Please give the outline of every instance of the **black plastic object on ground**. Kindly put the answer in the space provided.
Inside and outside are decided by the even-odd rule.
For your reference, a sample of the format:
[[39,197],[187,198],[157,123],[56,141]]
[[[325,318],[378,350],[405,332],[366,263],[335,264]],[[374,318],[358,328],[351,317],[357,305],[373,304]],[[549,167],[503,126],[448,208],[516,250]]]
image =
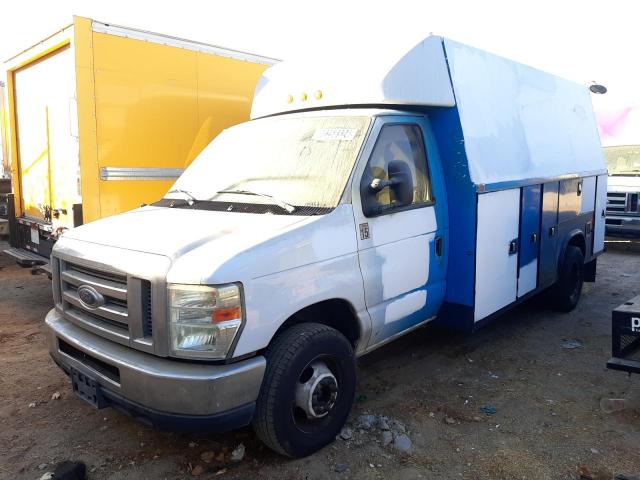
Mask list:
[[607,367],[611,369],[625,371],[631,373],[640,373],[640,296],[637,296],[614,309],[612,313],[612,357],[607,363]]
[[57,464],[53,472],[53,478],[57,480],[86,480],[86,465],[82,462],[68,461],[64,461]]

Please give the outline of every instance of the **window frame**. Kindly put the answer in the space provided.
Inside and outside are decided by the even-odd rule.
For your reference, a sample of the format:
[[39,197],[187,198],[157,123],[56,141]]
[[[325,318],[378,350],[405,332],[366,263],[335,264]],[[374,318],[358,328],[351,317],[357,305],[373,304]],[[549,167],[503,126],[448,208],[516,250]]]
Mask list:
[[[360,206],[362,213],[365,218],[374,218],[387,215],[436,205],[436,198],[434,194],[431,176],[429,153],[422,125],[418,122],[414,121],[395,121],[385,122],[381,125],[368,157],[364,166],[359,183]],[[425,155],[426,171],[426,176],[428,180],[429,190],[431,193],[431,198],[429,201],[394,207],[391,206],[383,211],[376,213],[365,213],[365,207],[371,199],[369,194],[363,195],[363,191],[368,190],[368,185],[362,185],[371,160],[385,127],[390,126],[397,126],[395,125],[410,126],[414,126],[418,128],[419,132],[419,137],[422,143],[423,149]]]

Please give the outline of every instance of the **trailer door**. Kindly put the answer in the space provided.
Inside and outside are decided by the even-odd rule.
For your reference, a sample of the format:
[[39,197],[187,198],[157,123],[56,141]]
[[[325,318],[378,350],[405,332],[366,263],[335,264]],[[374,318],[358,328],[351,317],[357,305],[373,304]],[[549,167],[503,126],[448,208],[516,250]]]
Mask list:
[[40,221],[51,222],[53,218],[57,225],[72,227],[72,210],[73,204],[79,202],[78,187],[78,143],[75,135],[77,124],[74,98],[75,90],[73,50],[67,45],[19,69],[14,72],[15,118],[22,212],[24,216]]

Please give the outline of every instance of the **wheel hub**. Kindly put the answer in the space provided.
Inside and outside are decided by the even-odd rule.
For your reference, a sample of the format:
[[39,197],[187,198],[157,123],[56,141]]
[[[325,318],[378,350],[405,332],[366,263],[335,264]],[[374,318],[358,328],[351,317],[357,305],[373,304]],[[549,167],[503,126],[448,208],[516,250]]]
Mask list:
[[307,417],[311,419],[321,418],[327,415],[335,404],[339,390],[337,380],[331,371],[323,361],[316,361],[305,368],[300,377],[295,394],[295,405],[304,411]]

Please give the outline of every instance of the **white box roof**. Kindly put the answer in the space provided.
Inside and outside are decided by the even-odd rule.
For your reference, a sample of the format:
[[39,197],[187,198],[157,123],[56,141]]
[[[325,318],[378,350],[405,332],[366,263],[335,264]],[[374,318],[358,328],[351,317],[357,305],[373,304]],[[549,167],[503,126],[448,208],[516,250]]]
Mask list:
[[491,184],[529,179],[545,179],[577,174],[601,172],[606,169],[589,91],[587,87],[493,54],[444,38],[444,44],[461,123],[471,179],[476,184]]
[[283,61],[265,71],[256,88],[251,114],[253,118],[303,109],[348,105],[400,105],[451,106],[455,104],[443,49],[441,37],[430,36],[408,51],[402,46],[387,45],[384,51],[365,47],[357,51],[339,52],[327,58],[311,58],[300,60]]
[[257,85],[251,114],[252,118],[306,109],[344,106],[414,106],[457,107],[462,128],[470,178],[475,185],[491,185],[497,189],[501,183],[540,180],[589,173],[602,173],[606,169],[588,88],[511,60],[437,36],[429,36],[409,50],[400,46],[378,49],[366,46],[359,50],[334,54],[324,59],[312,57],[305,60],[285,61],[267,69]]

